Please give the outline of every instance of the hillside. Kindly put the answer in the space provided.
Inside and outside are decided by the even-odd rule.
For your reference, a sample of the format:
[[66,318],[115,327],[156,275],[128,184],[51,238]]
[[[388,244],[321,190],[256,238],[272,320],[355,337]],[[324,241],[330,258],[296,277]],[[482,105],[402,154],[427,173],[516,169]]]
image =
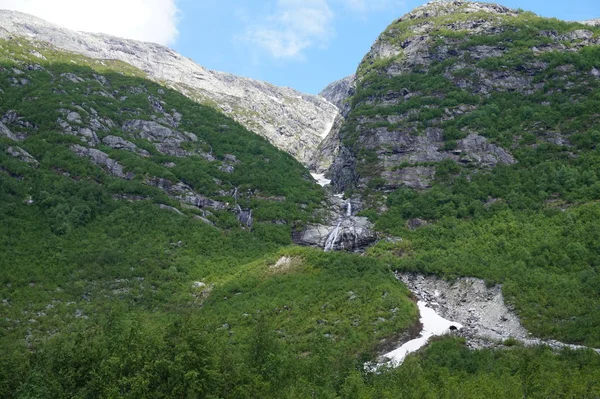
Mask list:
[[318,144],[329,132],[338,112],[336,107],[319,96],[308,95],[289,88],[282,88],[266,83],[221,72],[208,70],[168,48],[156,44],[139,42],[105,35],[71,31],[26,14],[0,9],[0,38],[20,37],[50,44],[60,49],[95,59],[123,61],[143,71],[148,78],[168,86],[203,104],[212,106],[222,111],[249,129],[265,137],[277,147],[289,153],[306,165]]
[[600,117],[600,30],[594,27],[539,17],[531,13],[490,4],[453,1],[429,3],[398,19],[385,30],[357,69],[356,93],[349,98],[350,109],[338,132],[341,147],[331,171],[334,189],[361,194],[368,207],[362,214],[370,217],[381,232],[404,238],[400,245],[380,244],[370,252],[395,264],[394,268],[450,277],[473,276],[504,285],[503,290],[530,332],[538,336],[599,347],[600,343],[600,305],[598,297],[600,253],[596,245],[600,192],[600,163],[598,122]]
[[[113,396],[115,389],[126,395],[164,397],[208,389],[230,391],[219,375],[240,389],[268,394],[270,377],[260,367],[280,368],[284,364],[289,373],[298,372],[321,360],[310,351],[315,345],[344,359],[375,350],[379,340],[393,336],[415,322],[416,312],[405,287],[395,282],[385,265],[345,255],[291,247],[291,226],[319,220],[314,213],[325,197],[301,163],[226,116],[146,79],[143,72],[121,62],[100,61],[64,52],[42,43],[14,39],[0,41],[0,204],[1,324],[0,397],[20,397],[42,392],[45,397]],[[174,385],[162,384],[161,378],[178,380],[199,367],[200,362],[209,362],[214,377]],[[286,347],[253,345],[256,334],[264,334],[256,339],[285,340]],[[252,360],[273,353],[279,356],[271,366]],[[347,306],[349,293],[360,299]],[[128,342],[130,334],[136,335],[135,348]],[[291,387],[295,385],[292,373],[287,377]],[[301,362],[293,360],[300,353],[305,353]],[[381,292],[394,294],[385,300]],[[237,397],[235,390],[223,396]],[[92,374],[90,368],[106,374]]]

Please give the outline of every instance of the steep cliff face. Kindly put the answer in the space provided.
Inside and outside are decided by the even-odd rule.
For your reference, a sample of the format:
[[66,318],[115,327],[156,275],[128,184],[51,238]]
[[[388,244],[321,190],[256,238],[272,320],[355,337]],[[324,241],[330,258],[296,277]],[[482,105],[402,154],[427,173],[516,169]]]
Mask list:
[[342,111],[347,103],[346,100],[354,93],[355,87],[356,75],[353,74],[330,84],[324,89],[319,94],[319,95],[335,105]]
[[49,43],[57,48],[97,59],[120,60],[144,71],[150,79],[163,83],[202,103],[218,108],[251,130],[265,137],[275,145],[306,164],[319,143],[329,133],[338,112],[336,107],[321,97],[304,94],[289,88],[282,88],[270,84],[225,73],[208,70],[168,48],[155,44],[123,39],[101,34],[91,34],[67,30],[26,14],[4,10],[0,10],[0,38],[20,36],[36,41]]
[[335,190],[342,191],[354,187],[390,191],[400,187],[429,188],[439,165],[453,163],[468,169],[489,169],[497,165],[519,162],[519,150],[547,143],[565,147],[592,128],[599,118],[591,105],[596,103],[594,93],[600,82],[599,29],[593,26],[542,18],[528,12],[518,11],[497,5],[460,1],[430,3],[418,8],[391,24],[375,43],[358,68],[355,92],[348,102],[349,110],[339,132],[341,148],[330,170]]
[[329,133],[319,144],[313,154],[309,167],[318,173],[324,173],[329,170],[339,153],[340,145],[340,138],[339,134],[342,127],[344,119],[350,111],[350,103],[348,100],[354,95],[356,87],[356,75],[353,74],[328,85],[319,95],[338,107],[339,112]]

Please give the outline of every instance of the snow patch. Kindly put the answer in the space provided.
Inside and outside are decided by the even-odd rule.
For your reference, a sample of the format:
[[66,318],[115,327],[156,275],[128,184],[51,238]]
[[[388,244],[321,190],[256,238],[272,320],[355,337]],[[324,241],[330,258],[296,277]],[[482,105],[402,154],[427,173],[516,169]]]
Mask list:
[[407,342],[400,347],[382,356],[389,359],[389,364],[393,367],[400,366],[408,354],[416,351],[426,345],[431,337],[443,335],[455,330],[459,330],[463,327],[461,324],[447,320],[440,316],[432,309],[428,307],[426,302],[420,300],[417,304],[420,312],[420,321],[423,327],[420,337]]
[[311,173],[312,177],[318,182],[316,183],[320,185],[323,187],[330,184],[331,182],[331,180],[325,178],[324,174],[319,174]]

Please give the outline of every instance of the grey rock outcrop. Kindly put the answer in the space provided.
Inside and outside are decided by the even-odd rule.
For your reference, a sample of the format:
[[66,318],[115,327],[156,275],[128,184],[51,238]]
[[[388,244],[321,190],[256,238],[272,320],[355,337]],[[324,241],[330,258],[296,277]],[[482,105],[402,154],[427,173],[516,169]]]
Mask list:
[[340,129],[342,128],[344,120],[340,113],[336,119],[330,132],[319,144],[312,157],[308,166],[310,170],[319,174],[324,173],[331,168],[340,151],[341,144],[340,137]]
[[[118,38],[106,35],[70,31],[29,15],[12,11],[0,10],[0,38],[10,38],[16,36],[47,43],[58,48],[98,59],[120,60],[141,69],[152,79],[167,85],[198,101],[214,104],[249,129],[265,137],[279,148],[291,154],[306,165],[320,141],[328,134],[338,112],[335,106],[319,96],[303,94],[292,89],[279,87],[270,84],[225,73],[208,70],[170,49],[160,45]],[[64,76],[74,82],[78,81],[77,76]]]
[[144,139],[154,144],[155,148],[161,153],[177,157],[185,157],[195,155],[200,155],[211,161],[215,159],[210,154],[191,152],[182,148],[181,145],[186,142],[193,142],[197,141],[197,137],[191,133],[183,133],[173,130],[154,121],[136,120],[131,120],[124,123],[122,127],[123,131],[134,135],[134,137]]
[[200,209],[207,208],[218,210],[223,210],[227,209],[228,205],[224,203],[217,201],[211,199],[194,191],[190,186],[182,182],[174,183],[172,181],[162,178],[155,177],[147,179],[146,183],[151,186],[159,188],[172,198],[176,199],[185,204],[191,205]]
[[84,147],[80,145],[72,145],[71,149],[76,155],[89,158],[92,162],[98,166],[105,168],[109,174],[119,178],[130,180],[134,177],[133,173],[125,173],[121,164],[109,157],[108,154],[96,149]]
[[594,18],[596,19],[592,19],[580,22],[583,24],[591,26],[600,26],[600,18]]
[[19,147],[15,146],[11,146],[6,149],[8,154],[24,162],[34,166],[37,166],[39,163],[33,156],[23,149]]
[[144,157],[148,157],[151,155],[148,151],[138,148],[135,144],[120,137],[116,136],[109,135],[102,139],[102,143],[114,149],[124,150],[136,153]]
[[330,214],[325,223],[326,224],[309,224],[302,229],[294,232],[292,237],[294,242],[300,245],[319,247],[324,249],[325,251],[336,250],[354,251],[359,250],[371,244],[377,240],[377,235],[371,222],[365,217],[355,216],[355,213],[361,209],[361,203],[355,199],[344,201],[337,197],[332,197],[328,199]]
[[183,215],[183,213],[178,209],[174,207],[163,204],[159,204],[159,208],[165,210],[167,210],[180,215]]
[[[294,242],[300,245],[314,246],[330,250],[343,250],[350,251],[359,249],[367,246],[376,241],[377,237],[373,226],[366,217],[361,217],[353,216],[342,219],[338,224],[332,225],[310,224],[304,229],[293,236]],[[328,240],[331,240],[331,247],[328,249]]]
[[356,75],[351,75],[330,84],[318,95],[323,97],[337,106],[340,112],[335,119],[328,135],[324,137],[315,150],[308,164],[309,169],[316,173],[324,173],[331,167],[339,153],[341,144],[339,134],[343,125],[344,119],[350,111],[351,107],[349,100],[355,92],[356,84]]
[[238,204],[234,209],[234,213],[235,213],[237,218],[240,223],[248,227],[252,227],[253,225],[253,221],[252,210],[250,209],[242,209]]
[[[562,32],[539,29],[532,37],[535,42],[522,50],[533,54],[513,64],[510,52],[514,50],[501,39],[513,30],[523,12],[498,5],[468,1],[432,1],[418,8],[392,23],[380,36],[360,64],[356,75],[354,92],[348,113],[342,109],[343,120],[319,146],[312,163],[313,169],[328,176],[336,193],[352,188],[391,191],[401,186],[427,190],[435,177],[436,164],[447,160],[478,169],[488,169],[500,164],[514,164],[516,160],[512,153],[527,144],[518,140],[525,135],[566,147],[570,145],[569,132],[560,132],[560,126],[546,127],[531,110],[524,107],[523,135],[513,131],[502,138],[491,126],[476,126],[480,116],[492,121],[505,111],[497,104],[490,108],[483,104],[496,95],[520,95],[529,100],[537,96],[551,96],[554,92],[572,91],[579,84],[581,92],[586,93],[586,80],[600,78],[598,68],[581,69],[568,63],[554,65],[548,61],[547,53],[574,52],[600,45],[600,40],[591,28],[567,24]],[[325,92],[333,101],[343,89],[344,84],[336,81]],[[458,100],[453,104],[447,101],[450,93],[463,95],[471,100]],[[564,88],[549,90],[555,78],[565,82]],[[489,38],[488,44],[482,44],[473,37]],[[553,107],[552,101],[539,102],[543,105]],[[410,75],[416,77],[418,84],[411,83]],[[428,81],[435,82],[436,88],[428,87]],[[334,158],[333,163],[327,163],[328,156]],[[511,135],[514,139],[511,144],[506,138]],[[424,77],[422,84],[418,76]]]
[[18,141],[18,140],[17,136],[13,134],[9,128],[1,122],[0,123],[0,137],[6,137],[14,141]]
[[555,340],[544,340],[534,337],[522,326],[519,318],[515,311],[505,302],[501,285],[488,286],[484,280],[470,277],[458,279],[452,283],[433,276],[426,276],[408,273],[396,273],[396,277],[406,285],[420,301],[424,301],[442,317],[460,323],[463,327],[456,333],[466,338],[469,348],[477,349],[502,346],[504,340],[511,339],[516,340],[527,346],[545,345],[555,350],[560,350],[566,348],[573,350],[590,349],[600,354],[600,349],[592,348],[560,342]]
[[398,273],[397,278],[407,285],[417,298],[426,302],[443,317],[457,322],[463,325],[460,334],[470,338],[481,337],[493,340],[503,340],[511,337],[519,339],[528,339],[529,335],[512,309],[508,308],[504,300],[501,286],[487,287],[484,281],[476,278],[461,278],[452,284],[438,278],[405,273]]
[[453,153],[460,154],[459,162],[468,163],[473,163],[482,167],[492,167],[498,164],[513,164],[516,162],[514,157],[508,152],[499,146],[492,144],[484,137],[475,134],[471,134],[464,139],[458,142],[458,150]]
[[333,82],[327,86],[319,94],[319,95],[338,107],[341,111],[347,107],[346,101],[353,93],[355,89],[355,84],[356,76],[353,74],[337,81]]

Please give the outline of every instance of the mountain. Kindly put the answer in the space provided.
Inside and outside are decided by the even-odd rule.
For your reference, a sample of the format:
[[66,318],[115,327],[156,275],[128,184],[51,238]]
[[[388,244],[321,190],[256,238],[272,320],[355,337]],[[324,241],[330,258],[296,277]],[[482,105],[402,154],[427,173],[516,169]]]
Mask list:
[[[71,33],[18,14],[3,13],[0,43],[0,398],[114,398],[495,398],[600,397],[600,234],[599,27],[548,19],[493,4],[453,1],[429,3],[394,21],[380,36],[353,76],[331,85],[321,95],[342,106],[330,132],[307,161],[316,170],[332,174],[334,189],[317,185],[304,165],[212,104],[201,104],[177,83],[156,76],[172,76],[183,65],[200,68],[162,47],[102,36]],[[385,355],[413,345],[427,344],[404,358],[402,365],[386,363]],[[6,32],[6,27],[26,33],[39,25],[43,40]],[[219,98],[222,74],[204,71]],[[113,51],[132,63],[97,54]],[[268,85],[231,77],[237,84]],[[160,67],[146,63],[172,56]],[[65,42],[79,51],[71,52],[56,44]]]
[[[354,187],[370,187],[386,191],[408,186],[421,189],[430,187],[438,163],[449,159],[462,167],[485,168],[518,162],[517,152],[525,146],[553,143],[566,148],[597,123],[597,114],[593,111],[596,100],[594,95],[600,76],[597,54],[600,41],[597,27],[542,18],[530,13],[492,4],[457,1],[428,3],[392,23],[377,40],[357,70],[356,92],[350,99],[349,111],[341,130],[342,147],[331,172],[335,188],[341,191]],[[572,114],[574,119],[557,117],[564,112]]]
[[431,2],[394,21],[378,38],[357,69],[355,91],[346,101],[349,105],[337,130],[332,132],[326,152],[337,154],[329,171],[335,191],[364,200],[360,215],[370,217],[380,235],[403,238],[397,243],[381,241],[366,252],[387,260],[393,268],[403,272],[484,278],[489,284],[503,284],[504,295],[514,306],[528,332],[537,336],[593,346],[600,346],[600,302],[592,292],[598,289],[600,253],[595,241],[600,211],[600,130],[600,27],[539,17],[533,13],[493,4],[462,1]]
[[173,88],[201,103],[210,105],[226,113],[249,129],[265,137],[279,148],[289,153],[306,165],[318,143],[328,134],[338,112],[335,106],[318,96],[304,94],[289,88],[282,88],[267,83],[240,77],[226,73],[208,70],[168,48],[163,46],[104,35],[70,31],[26,14],[0,9],[0,38],[10,38],[16,36],[51,44],[57,48],[96,59],[117,60],[125,62],[141,70],[151,79]]

